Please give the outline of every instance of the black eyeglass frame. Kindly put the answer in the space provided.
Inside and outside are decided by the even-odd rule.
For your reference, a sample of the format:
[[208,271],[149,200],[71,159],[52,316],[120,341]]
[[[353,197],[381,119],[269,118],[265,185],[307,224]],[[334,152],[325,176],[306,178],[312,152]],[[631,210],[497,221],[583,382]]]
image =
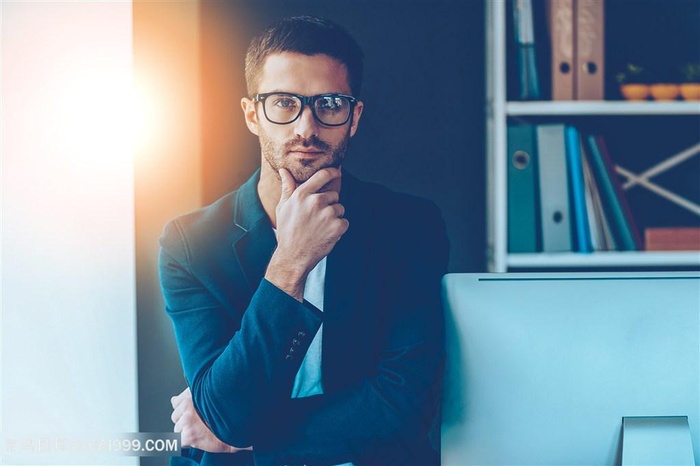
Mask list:
[[[299,118],[303,112],[305,106],[309,106],[316,121],[324,126],[333,127],[343,126],[352,118],[355,105],[359,100],[351,95],[336,93],[332,93],[320,94],[312,96],[307,96],[285,92],[257,93],[253,98],[253,102],[263,102],[263,111],[266,119],[273,124],[284,125],[291,124]],[[264,102],[266,98],[273,95],[283,95],[297,98],[301,103],[300,109],[296,117],[288,122],[282,123],[273,120],[268,117]],[[346,119],[342,123],[330,124],[323,122],[316,113],[315,102],[321,98],[335,98],[337,97],[346,98],[350,104],[350,110]]]

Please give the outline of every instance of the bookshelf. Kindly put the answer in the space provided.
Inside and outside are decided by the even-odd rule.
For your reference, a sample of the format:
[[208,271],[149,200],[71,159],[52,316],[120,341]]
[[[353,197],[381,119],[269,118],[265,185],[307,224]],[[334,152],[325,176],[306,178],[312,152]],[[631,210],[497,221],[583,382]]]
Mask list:
[[508,116],[565,116],[598,115],[602,116],[613,115],[621,116],[628,115],[696,115],[700,114],[700,102],[652,102],[596,101],[540,101],[538,102],[505,102],[505,111]]
[[524,118],[561,118],[598,117],[612,118],[629,116],[640,117],[700,117],[700,102],[675,101],[671,102],[581,101],[508,101],[506,71],[507,50],[506,17],[510,13],[506,0],[488,0],[486,4],[486,95],[487,205],[487,265],[490,272],[505,272],[511,270],[541,269],[552,270],[576,269],[601,270],[616,268],[653,269],[700,268],[700,252],[612,251],[585,253],[566,252],[562,253],[509,253],[507,247],[507,208],[507,129],[509,120]]

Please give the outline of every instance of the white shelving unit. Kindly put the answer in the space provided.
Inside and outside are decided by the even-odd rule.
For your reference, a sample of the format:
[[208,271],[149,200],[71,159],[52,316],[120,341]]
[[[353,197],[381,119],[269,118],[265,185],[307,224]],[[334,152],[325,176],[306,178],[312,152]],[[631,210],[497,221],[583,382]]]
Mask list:
[[488,240],[487,263],[490,272],[505,272],[512,269],[542,268],[549,269],[579,268],[586,269],[602,269],[615,267],[657,268],[700,267],[700,252],[651,252],[643,251],[579,253],[548,253],[510,254],[507,249],[507,124],[510,117],[572,116],[679,115],[700,115],[700,102],[635,102],[613,101],[506,101],[506,14],[506,0],[487,0],[486,5],[486,118],[487,144],[487,236]]

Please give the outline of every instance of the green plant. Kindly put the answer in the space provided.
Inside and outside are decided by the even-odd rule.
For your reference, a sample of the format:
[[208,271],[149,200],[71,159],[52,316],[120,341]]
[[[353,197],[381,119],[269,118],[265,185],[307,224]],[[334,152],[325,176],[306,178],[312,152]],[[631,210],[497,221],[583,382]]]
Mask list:
[[684,63],[680,68],[681,73],[685,82],[690,83],[700,83],[700,63]]
[[642,83],[646,83],[648,78],[646,70],[643,66],[631,63],[627,63],[622,71],[618,72],[615,77],[617,82],[620,84]]

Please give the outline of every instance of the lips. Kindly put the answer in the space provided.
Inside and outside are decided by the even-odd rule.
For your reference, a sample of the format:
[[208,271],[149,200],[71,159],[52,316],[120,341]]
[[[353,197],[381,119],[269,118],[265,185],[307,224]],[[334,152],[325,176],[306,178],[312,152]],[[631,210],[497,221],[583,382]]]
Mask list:
[[311,156],[319,155],[325,153],[323,152],[326,152],[321,149],[313,148],[293,148],[289,150],[289,153],[296,153]]

